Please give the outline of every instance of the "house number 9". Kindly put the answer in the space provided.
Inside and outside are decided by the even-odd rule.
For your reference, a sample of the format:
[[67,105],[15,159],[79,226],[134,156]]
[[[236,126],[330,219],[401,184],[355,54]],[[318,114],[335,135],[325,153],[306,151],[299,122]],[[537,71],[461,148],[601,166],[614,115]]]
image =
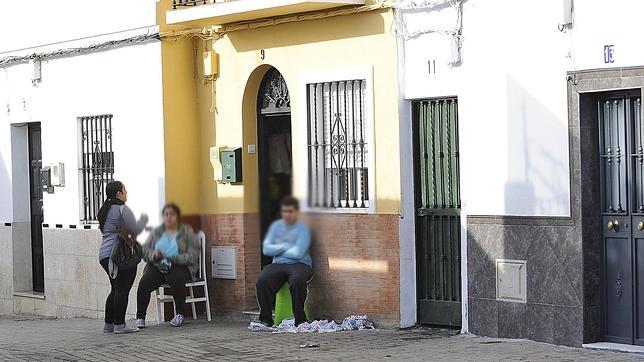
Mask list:
[[265,51],[266,50],[262,49],[260,51],[260,59],[263,60],[265,59]]

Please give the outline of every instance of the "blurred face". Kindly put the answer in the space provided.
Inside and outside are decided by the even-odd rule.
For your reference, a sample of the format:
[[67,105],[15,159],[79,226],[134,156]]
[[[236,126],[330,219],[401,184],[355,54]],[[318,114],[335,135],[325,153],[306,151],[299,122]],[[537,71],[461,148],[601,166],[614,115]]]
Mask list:
[[127,200],[127,191],[125,185],[123,184],[122,190],[118,191],[116,195],[116,198],[124,202],[128,201]]
[[291,206],[282,206],[281,210],[281,214],[282,218],[286,223],[290,225],[295,223],[296,222],[299,215],[299,212],[295,207]]
[[163,212],[163,216],[164,224],[166,228],[174,229],[177,228],[178,222],[178,216],[174,209],[170,208],[166,208]]

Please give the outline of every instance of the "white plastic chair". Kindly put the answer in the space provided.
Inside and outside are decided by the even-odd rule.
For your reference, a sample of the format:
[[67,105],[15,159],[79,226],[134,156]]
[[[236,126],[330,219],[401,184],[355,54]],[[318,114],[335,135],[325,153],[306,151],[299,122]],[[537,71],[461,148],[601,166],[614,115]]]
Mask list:
[[[195,280],[186,283],[186,287],[189,289],[189,293],[186,297],[186,304],[190,304],[192,309],[193,319],[197,319],[195,303],[204,302],[206,303],[206,311],[208,321],[211,321],[211,315],[206,272],[205,258],[206,240],[205,235],[203,231],[199,231],[196,236],[201,248],[198,264],[199,264],[197,275]],[[173,302],[173,309],[176,316],[176,307],[173,296],[164,294],[164,288],[170,288],[170,286],[165,284],[155,291],[155,298],[157,306],[157,320],[159,324],[164,321],[164,318],[161,306],[165,303]],[[204,297],[195,297],[193,287],[204,287]]]

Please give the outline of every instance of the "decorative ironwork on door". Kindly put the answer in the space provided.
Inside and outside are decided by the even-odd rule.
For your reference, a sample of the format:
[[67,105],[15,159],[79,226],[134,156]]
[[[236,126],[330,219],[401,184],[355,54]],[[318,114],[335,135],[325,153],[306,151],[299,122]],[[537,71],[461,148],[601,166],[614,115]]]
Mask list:
[[264,77],[260,91],[260,110],[261,114],[282,113],[286,113],[290,112],[290,97],[287,85],[281,73],[275,68],[271,68]]
[[83,217],[82,221],[87,222],[97,221],[97,215],[100,207],[105,198],[105,189],[108,183],[114,180],[114,155],[112,147],[112,115],[96,115],[98,116],[79,117],[81,130],[82,164],[81,170],[82,180],[82,187],[81,191],[83,203]]
[[413,103],[415,177],[416,191],[416,222],[418,319],[422,323],[455,326],[461,325],[460,230],[460,185],[457,98],[417,101]]
[[614,92],[603,95],[597,102],[600,170],[603,268],[602,267],[603,303],[603,327],[604,337],[608,342],[637,344],[644,345],[644,304],[640,301],[644,299],[644,130],[641,117],[641,98],[639,90],[633,91]]

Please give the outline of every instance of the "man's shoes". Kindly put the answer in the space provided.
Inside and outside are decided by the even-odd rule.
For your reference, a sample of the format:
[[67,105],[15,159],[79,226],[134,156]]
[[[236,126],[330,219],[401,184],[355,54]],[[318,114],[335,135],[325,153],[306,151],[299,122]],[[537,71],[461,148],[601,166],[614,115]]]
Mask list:
[[135,327],[142,329],[146,327],[145,324],[145,320],[143,319],[136,319],[135,323]]
[[124,324],[120,325],[115,325],[114,328],[114,333],[117,334],[122,334],[138,332],[140,330],[139,329],[135,327],[131,327]]
[[106,323],[104,324],[103,333],[110,333],[114,332],[114,324],[112,323]]
[[273,321],[265,321],[259,320],[258,322],[268,328],[272,328],[274,323]]
[[178,327],[182,325],[184,321],[184,317],[182,314],[178,314],[171,320],[170,324],[174,327]]

